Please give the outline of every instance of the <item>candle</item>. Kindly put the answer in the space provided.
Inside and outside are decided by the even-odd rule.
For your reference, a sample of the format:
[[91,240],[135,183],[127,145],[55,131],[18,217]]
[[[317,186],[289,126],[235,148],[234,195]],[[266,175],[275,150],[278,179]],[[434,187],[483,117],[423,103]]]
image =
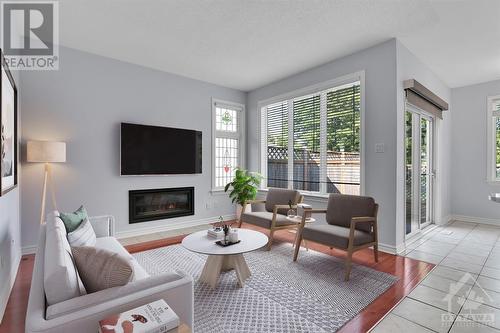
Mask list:
[[230,243],[234,243],[238,241],[238,234],[237,229],[231,229],[231,231],[230,231],[228,239]]

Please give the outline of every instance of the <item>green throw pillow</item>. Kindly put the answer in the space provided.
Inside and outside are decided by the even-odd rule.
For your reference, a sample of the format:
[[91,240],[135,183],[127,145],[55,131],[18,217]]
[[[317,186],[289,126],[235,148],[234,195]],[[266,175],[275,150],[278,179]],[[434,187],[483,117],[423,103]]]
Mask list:
[[69,233],[73,231],[78,228],[78,227],[84,220],[88,218],[87,212],[83,205],[80,208],[73,213],[60,213],[60,217],[62,221],[63,221],[66,228],[67,233]]

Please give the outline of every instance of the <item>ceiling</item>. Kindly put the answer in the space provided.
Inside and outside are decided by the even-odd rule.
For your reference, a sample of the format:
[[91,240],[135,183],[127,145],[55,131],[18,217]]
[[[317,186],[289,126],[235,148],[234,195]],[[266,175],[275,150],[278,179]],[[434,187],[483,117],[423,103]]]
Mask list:
[[169,0],[60,0],[60,44],[73,48],[152,68],[241,90],[248,91],[395,37],[396,37],[452,88],[500,78],[500,1],[494,0],[306,0]]

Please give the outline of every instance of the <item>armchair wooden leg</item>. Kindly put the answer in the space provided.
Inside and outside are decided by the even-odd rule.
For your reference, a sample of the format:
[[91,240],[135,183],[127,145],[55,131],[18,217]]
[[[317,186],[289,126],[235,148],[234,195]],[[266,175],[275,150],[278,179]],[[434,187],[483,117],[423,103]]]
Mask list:
[[297,261],[298,254],[300,249],[300,245],[302,241],[302,236],[299,232],[297,235],[294,251],[294,254],[293,261]]
[[241,228],[242,224],[242,220],[240,217],[239,221],[238,228]]
[[270,232],[269,239],[267,247],[268,252],[270,250],[271,250],[273,239],[274,234],[275,230],[273,229],[271,229]]
[[374,254],[374,258],[375,262],[379,263],[378,262],[378,244],[375,244],[373,247]]
[[345,277],[345,281],[349,281],[352,264],[352,254],[353,254],[351,250],[349,250],[347,254],[346,263]]

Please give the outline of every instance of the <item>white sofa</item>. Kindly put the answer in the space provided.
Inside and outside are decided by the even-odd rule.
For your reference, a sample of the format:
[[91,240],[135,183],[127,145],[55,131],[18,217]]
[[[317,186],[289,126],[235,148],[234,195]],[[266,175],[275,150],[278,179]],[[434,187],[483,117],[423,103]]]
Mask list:
[[44,284],[44,262],[46,238],[46,233],[51,231],[45,224],[41,226],[39,242],[36,255],[26,318],[26,332],[31,333],[47,332],[54,333],[88,333],[97,332],[98,326],[98,321],[109,315],[125,311],[159,299],[164,299],[179,316],[181,321],[193,327],[193,279],[181,272],[167,272],[157,276],[150,276],[113,236],[114,232],[114,220],[112,216],[100,216],[89,219],[96,233],[97,239],[96,247],[107,249],[129,257],[133,261],[134,273],[134,279],[125,286],[111,288],[97,292],[77,297],[47,306]]

